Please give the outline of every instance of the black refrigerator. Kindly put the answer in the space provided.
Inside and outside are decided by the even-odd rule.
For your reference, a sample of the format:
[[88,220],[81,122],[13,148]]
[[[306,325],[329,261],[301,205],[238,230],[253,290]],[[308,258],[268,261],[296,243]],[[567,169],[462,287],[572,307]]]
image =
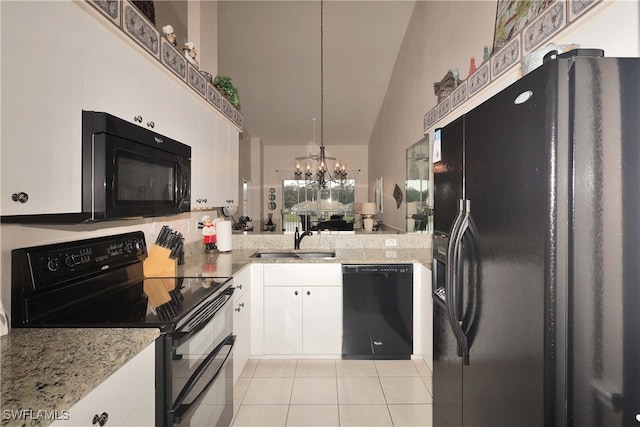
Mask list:
[[433,426],[510,426],[640,426],[640,58],[603,58],[600,50],[577,50],[552,58],[479,106],[435,132],[441,157],[434,165],[433,326],[434,331]]

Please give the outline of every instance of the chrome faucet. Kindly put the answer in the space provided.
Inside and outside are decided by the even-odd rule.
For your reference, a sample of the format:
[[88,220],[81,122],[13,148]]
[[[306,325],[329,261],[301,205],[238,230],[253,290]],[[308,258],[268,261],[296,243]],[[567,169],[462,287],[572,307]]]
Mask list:
[[294,249],[296,250],[300,249],[300,244],[302,240],[305,236],[310,236],[314,234],[310,231],[305,231],[301,234],[300,235],[298,227],[295,228],[294,239]]

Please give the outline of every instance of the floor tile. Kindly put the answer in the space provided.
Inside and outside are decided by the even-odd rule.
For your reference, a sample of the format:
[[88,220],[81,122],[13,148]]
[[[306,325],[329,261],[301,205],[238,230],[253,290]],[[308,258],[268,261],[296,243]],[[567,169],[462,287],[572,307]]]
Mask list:
[[291,400],[291,405],[300,404],[338,404],[336,377],[332,378],[295,378]]
[[340,404],[386,404],[386,403],[378,377],[343,377],[337,379],[338,389],[338,400]]
[[391,418],[388,410],[387,405],[339,405],[340,426],[361,426],[365,427],[384,426],[393,426]]
[[336,373],[335,360],[313,360],[299,360],[297,364],[295,375],[297,377],[335,377]]
[[431,395],[426,386],[420,377],[380,377],[380,381],[383,389],[387,404],[421,404],[432,403]]
[[432,373],[421,359],[399,361],[291,359],[249,360],[235,386],[234,393],[234,418],[232,426],[237,427],[251,426],[314,427],[329,426],[336,427],[361,426],[432,427]]
[[295,375],[297,360],[292,359],[290,360],[260,360],[253,375],[255,377],[294,377]]
[[432,376],[428,376],[430,377],[421,377],[426,386],[429,391],[432,397],[433,395],[433,389]]
[[243,400],[243,404],[289,404],[293,385],[293,378],[257,378],[253,377]]
[[240,377],[252,377],[259,362],[259,360],[251,359],[249,359],[246,363],[244,368],[243,369],[240,374]]
[[377,377],[378,374],[373,360],[335,360],[337,377]]
[[417,405],[388,405],[394,427],[432,427],[432,410],[433,408],[431,404]]
[[412,361],[418,372],[420,376],[432,376],[432,373],[425,361],[422,359],[412,359]]
[[338,405],[290,405],[286,426],[289,427],[321,427],[319,426],[335,427],[339,426]]
[[251,378],[246,378],[240,377],[237,381],[234,386],[234,405],[240,405],[245,395],[251,381]]
[[288,405],[248,405],[244,404],[240,408],[233,424],[234,427],[269,427],[273,426],[284,427],[286,422],[288,410]]
[[411,360],[376,360],[375,364],[377,372],[380,377],[385,376],[419,376],[418,370],[416,368],[414,364]]

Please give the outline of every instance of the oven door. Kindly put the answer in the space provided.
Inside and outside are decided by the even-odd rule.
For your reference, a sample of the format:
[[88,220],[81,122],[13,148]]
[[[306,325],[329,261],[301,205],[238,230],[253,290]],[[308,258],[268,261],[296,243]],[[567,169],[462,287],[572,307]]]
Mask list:
[[230,426],[233,414],[233,348],[235,340],[232,324],[233,320],[232,289],[228,289],[208,305],[194,313],[195,323],[191,322],[184,327],[182,331],[176,331],[171,363],[172,401],[169,417],[175,426]]

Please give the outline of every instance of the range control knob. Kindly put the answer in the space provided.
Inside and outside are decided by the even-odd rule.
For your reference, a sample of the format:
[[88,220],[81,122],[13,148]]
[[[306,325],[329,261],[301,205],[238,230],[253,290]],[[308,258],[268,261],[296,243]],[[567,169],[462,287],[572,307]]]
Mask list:
[[47,263],[47,267],[49,271],[54,272],[58,270],[59,266],[59,262],[58,258],[50,258]]
[[128,253],[131,253],[133,250],[133,243],[131,241],[124,243],[124,251]]
[[75,263],[74,257],[72,255],[68,255],[65,259],[65,264],[69,267],[74,267]]

